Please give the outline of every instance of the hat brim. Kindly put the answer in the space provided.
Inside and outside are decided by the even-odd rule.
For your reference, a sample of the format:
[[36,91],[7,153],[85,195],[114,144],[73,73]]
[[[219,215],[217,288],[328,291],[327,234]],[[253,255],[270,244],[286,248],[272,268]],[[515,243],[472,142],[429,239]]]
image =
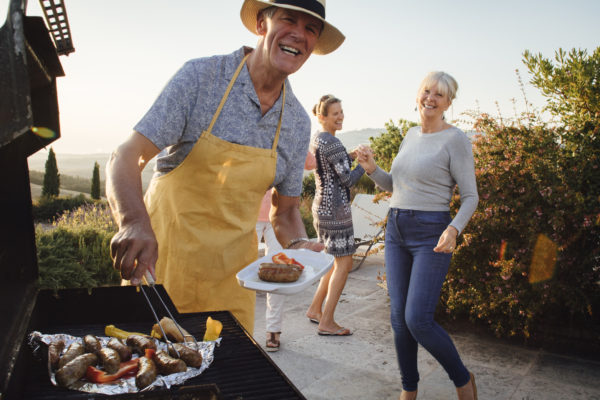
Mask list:
[[287,4],[273,3],[267,0],[245,0],[242,6],[240,13],[241,19],[245,27],[254,34],[259,34],[256,30],[256,19],[259,11],[268,7],[273,6],[299,11],[308,14],[317,18],[323,22],[323,29],[314,48],[313,53],[322,55],[330,53],[337,49],[344,42],[345,36],[339,30],[329,23],[319,15],[303,8]]

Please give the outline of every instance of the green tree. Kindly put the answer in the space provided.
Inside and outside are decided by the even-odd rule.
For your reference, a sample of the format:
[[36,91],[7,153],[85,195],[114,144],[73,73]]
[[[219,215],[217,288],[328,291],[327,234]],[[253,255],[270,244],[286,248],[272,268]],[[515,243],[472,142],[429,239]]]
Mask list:
[[555,52],[554,62],[540,54],[534,55],[528,51],[524,51],[523,60],[532,76],[530,81],[549,100],[545,109],[555,117],[563,153],[560,162],[567,181],[582,199],[584,211],[590,218],[599,217],[600,185],[600,46],[589,56],[586,50],[573,49],[568,53],[561,49]]
[[59,195],[60,177],[58,170],[55,154],[52,148],[50,148],[47,160],[45,164],[45,173],[43,182],[42,195],[44,197],[55,197]]
[[398,152],[401,143],[408,130],[412,127],[417,125],[417,123],[401,119],[400,119],[397,126],[391,120],[385,124],[386,131],[376,138],[370,138],[371,146],[375,154],[377,164],[385,171],[389,172],[392,163]]
[[91,195],[92,199],[99,200],[101,195],[100,184],[99,164],[95,161],[93,172],[91,187]]

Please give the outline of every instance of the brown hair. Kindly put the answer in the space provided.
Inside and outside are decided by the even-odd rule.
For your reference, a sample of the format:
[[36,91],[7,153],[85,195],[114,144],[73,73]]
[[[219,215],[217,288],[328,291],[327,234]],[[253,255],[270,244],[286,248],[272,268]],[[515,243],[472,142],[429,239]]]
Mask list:
[[329,94],[321,97],[318,104],[314,105],[312,112],[316,116],[322,115],[323,116],[327,116],[329,105],[336,103],[341,103],[341,100],[335,97],[334,95]]

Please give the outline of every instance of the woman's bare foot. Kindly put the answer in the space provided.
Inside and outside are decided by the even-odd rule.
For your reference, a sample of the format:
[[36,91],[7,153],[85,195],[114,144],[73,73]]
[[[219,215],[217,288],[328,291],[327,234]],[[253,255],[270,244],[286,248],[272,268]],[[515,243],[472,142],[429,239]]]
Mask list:
[[477,400],[477,390],[475,384],[475,380],[474,375],[470,372],[470,380],[464,386],[456,388],[457,394],[459,400]]
[[402,390],[399,400],[415,400],[417,397],[417,390],[413,391],[408,391]]
[[319,324],[322,316],[321,313],[316,313],[312,312],[309,310],[308,312],[307,310],[306,316],[311,322]]

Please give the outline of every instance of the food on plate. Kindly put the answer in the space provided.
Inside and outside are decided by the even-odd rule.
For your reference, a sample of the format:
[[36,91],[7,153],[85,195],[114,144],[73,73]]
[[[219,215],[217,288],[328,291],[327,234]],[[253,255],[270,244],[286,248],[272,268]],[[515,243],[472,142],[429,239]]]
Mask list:
[[152,348],[145,351],[145,356],[138,358],[138,364],[139,368],[135,379],[137,389],[142,389],[150,385],[155,380],[158,373],[157,368],[152,358],[155,352]]
[[121,359],[118,352],[113,349],[108,347],[104,347],[99,350],[97,354],[100,360],[100,363],[108,374],[114,374],[120,369]]
[[98,357],[92,353],[86,353],[76,357],[60,368],[56,373],[56,381],[61,386],[66,387],[74,383],[85,376],[88,366],[94,366],[98,361]]
[[212,341],[218,339],[222,330],[223,325],[220,321],[213,319],[209,316],[206,321],[206,328],[205,333],[203,339],[205,341]]
[[150,338],[150,337],[138,335],[130,335],[126,340],[126,344],[132,348],[134,352],[138,353],[140,356],[144,354],[146,349],[151,349],[156,350],[156,345],[153,339]]
[[169,375],[174,373],[183,372],[187,371],[187,365],[183,360],[171,357],[166,352],[162,351],[157,351],[152,357],[158,371],[162,375]]
[[100,350],[102,346],[100,342],[94,335],[88,334],[83,338],[85,350],[86,351],[84,352],[97,354]]
[[183,344],[177,343],[168,346],[168,351],[170,356],[173,357],[178,358],[184,361],[186,365],[190,367],[197,368],[202,365],[202,356],[200,352],[192,349]]
[[[181,343],[181,342],[185,342],[185,339],[194,340],[192,335],[191,335],[184,329],[174,321],[171,318],[163,317],[159,322],[166,335],[169,340]],[[162,332],[158,324],[154,324],[152,328],[151,336],[159,339],[163,339]]]
[[50,344],[48,350],[48,357],[50,365],[53,370],[57,369],[60,359],[60,355],[65,347],[65,343],[63,340],[59,340]]
[[302,273],[302,269],[295,264],[260,263],[258,274],[259,278],[264,281],[282,283],[288,283],[297,281]]
[[58,367],[59,369],[65,365],[72,360],[81,355],[84,354],[84,347],[82,343],[76,341],[71,344],[66,351],[59,360]]
[[305,267],[299,262],[293,258],[288,257],[285,253],[281,252],[278,253],[271,257],[274,264],[291,264],[299,266],[302,270]]
[[132,356],[132,351],[130,347],[122,343],[118,338],[112,337],[107,344],[107,347],[117,351],[122,362],[130,360]]
[[114,337],[119,339],[126,340],[129,336],[133,335],[148,336],[148,335],[142,333],[136,332],[129,332],[118,328],[113,325],[107,325],[105,328],[105,335],[110,337]]
[[99,369],[92,366],[89,366],[86,371],[86,379],[93,383],[106,383],[114,381],[120,378],[130,374],[137,374],[139,367],[138,363],[138,359],[134,359],[126,362],[121,363],[119,368],[117,372],[113,374],[109,374],[105,371]]

